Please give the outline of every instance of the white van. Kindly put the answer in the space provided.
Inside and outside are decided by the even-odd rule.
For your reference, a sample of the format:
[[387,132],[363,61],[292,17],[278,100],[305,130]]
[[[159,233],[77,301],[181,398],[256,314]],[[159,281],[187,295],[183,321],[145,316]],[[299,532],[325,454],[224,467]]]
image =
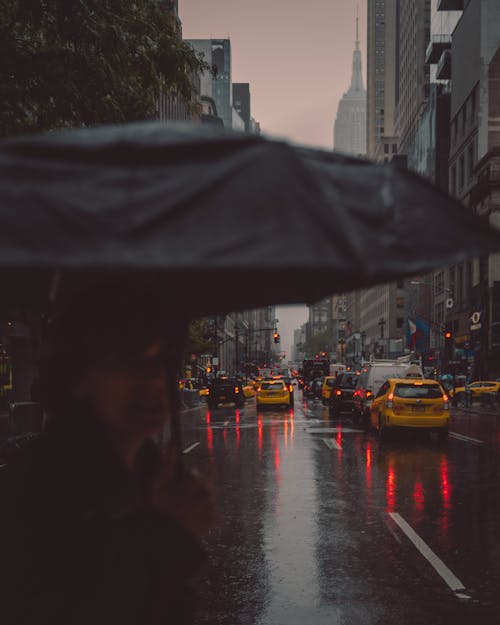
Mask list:
[[403,378],[407,377],[424,379],[422,368],[419,363],[413,362],[407,357],[403,357],[396,360],[376,360],[366,363],[363,367],[360,374],[357,388],[353,396],[355,413],[360,417],[370,418],[370,409],[373,399],[387,379],[392,378]]

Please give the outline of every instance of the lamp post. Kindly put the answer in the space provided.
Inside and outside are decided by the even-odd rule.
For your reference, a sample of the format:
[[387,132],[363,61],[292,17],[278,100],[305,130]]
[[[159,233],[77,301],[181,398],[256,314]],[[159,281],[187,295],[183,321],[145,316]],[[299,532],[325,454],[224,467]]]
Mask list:
[[381,317],[379,321],[380,332],[381,348],[380,352],[383,357],[385,349],[384,348],[385,336],[384,337],[385,331],[385,327],[386,321],[384,317]]

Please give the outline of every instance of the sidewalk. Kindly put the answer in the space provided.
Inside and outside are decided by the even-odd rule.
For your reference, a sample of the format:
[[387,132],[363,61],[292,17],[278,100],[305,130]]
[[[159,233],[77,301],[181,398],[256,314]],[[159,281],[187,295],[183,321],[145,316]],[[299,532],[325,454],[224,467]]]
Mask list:
[[463,404],[459,404],[452,409],[457,410],[473,414],[477,414],[500,415],[500,405],[481,405],[478,401],[470,406],[466,406]]

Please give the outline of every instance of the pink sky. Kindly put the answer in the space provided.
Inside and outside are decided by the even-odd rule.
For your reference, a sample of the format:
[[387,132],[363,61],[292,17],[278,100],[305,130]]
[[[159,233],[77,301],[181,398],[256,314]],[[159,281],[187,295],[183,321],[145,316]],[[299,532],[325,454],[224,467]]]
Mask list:
[[259,121],[264,132],[285,137],[298,142],[332,148],[333,127],[338,101],[349,86],[354,45],[356,6],[359,6],[361,47],[363,55],[363,70],[366,71],[366,0],[252,0],[179,0],[179,9],[185,38],[230,37],[232,46],[233,82],[250,82],[253,117]]

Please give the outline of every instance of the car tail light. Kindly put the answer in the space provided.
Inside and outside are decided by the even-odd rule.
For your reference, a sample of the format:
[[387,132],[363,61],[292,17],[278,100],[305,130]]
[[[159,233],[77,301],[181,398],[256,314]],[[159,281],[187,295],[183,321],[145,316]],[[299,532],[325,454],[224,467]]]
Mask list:
[[336,396],[340,396],[342,395],[342,391],[339,389],[338,388],[335,392]]
[[290,385],[288,389],[290,393],[293,393],[293,385]]
[[366,390],[366,397],[367,399],[373,396],[373,393],[372,392],[368,390],[367,392]]
[[235,394],[238,394],[239,393],[239,389],[240,388],[236,387],[234,389]]
[[391,392],[388,396],[386,406],[388,408],[393,408],[393,402],[394,394],[392,393]]
[[449,398],[447,394],[443,395],[444,403],[444,410],[448,410],[450,409]]

